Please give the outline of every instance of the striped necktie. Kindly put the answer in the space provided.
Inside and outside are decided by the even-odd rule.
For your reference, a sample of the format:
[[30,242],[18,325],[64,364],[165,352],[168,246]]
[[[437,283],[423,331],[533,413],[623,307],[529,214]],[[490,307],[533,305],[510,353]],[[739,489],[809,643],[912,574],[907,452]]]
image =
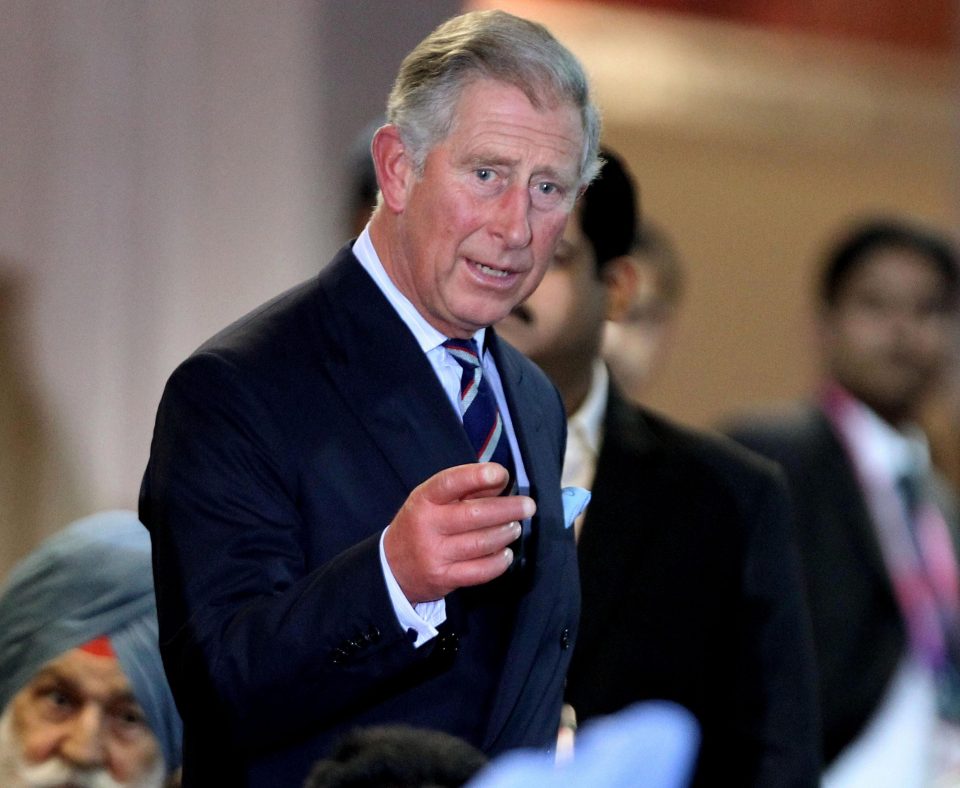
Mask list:
[[464,427],[479,462],[493,461],[502,465],[509,471],[511,480],[515,478],[514,466],[508,439],[493,391],[483,374],[476,341],[472,339],[448,339],[442,344],[462,368],[459,396],[459,405]]

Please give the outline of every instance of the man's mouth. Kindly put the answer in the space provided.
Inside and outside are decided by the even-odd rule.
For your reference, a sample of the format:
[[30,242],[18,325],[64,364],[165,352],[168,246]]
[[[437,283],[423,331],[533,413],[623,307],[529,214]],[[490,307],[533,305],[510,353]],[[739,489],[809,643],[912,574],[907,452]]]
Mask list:
[[504,270],[494,268],[479,262],[475,260],[475,264],[482,273],[486,275],[500,278],[504,278],[510,275],[511,272]]

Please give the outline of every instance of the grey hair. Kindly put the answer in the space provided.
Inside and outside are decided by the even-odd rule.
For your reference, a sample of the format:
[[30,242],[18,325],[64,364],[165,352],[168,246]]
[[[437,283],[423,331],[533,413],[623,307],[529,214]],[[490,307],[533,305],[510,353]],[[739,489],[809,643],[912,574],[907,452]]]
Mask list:
[[492,79],[519,88],[535,108],[554,107],[567,103],[579,109],[584,133],[584,144],[579,171],[581,188],[590,183],[599,170],[600,113],[591,99],[587,77],[579,61],[543,25],[498,10],[465,13],[444,22],[422,41],[403,61],[388,100],[387,120],[396,126],[418,174],[422,173],[429,150],[449,134],[453,127],[456,107],[464,88],[478,78]]

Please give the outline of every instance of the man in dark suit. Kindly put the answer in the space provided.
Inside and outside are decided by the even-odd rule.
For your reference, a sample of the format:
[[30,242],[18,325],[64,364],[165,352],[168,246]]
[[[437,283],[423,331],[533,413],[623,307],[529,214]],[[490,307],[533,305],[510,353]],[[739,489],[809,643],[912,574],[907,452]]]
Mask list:
[[818,778],[818,733],[808,623],[785,490],[773,466],[728,441],[686,429],[627,402],[610,382],[599,354],[605,317],[616,317],[629,302],[630,260],[636,213],[633,186],[622,163],[611,152],[603,152],[606,163],[569,220],[554,263],[535,293],[497,328],[500,333],[540,364],[560,389],[569,418],[566,474],[593,490],[578,541],[583,616],[565,695],[581,720],[616,711],[638,700],[659,698],[677,701],[694,713],[701,727],[702,743],[695,779],[697,785],[814,786]]
[[389,100],[387,121],[371,143],[381,196],[369,226],[314,279],[282,295],[209,340],[172,375],[160,404],[151,455],[142,486],[140,512],[153,537],[163,657],[185,725],[184,785],[298,785],[339,736],[356,725],[402,723],[444,730],[492,754],[515,746],[549,747],[556,737],[565,675],[577,626],[579,596],[572,531],[565,529],[559,488],[565,426],[559,396],[541,372],[487,328],[537,287],[576,198],[595,171],[599,121],[580,65],[543,27],[501,12],[479,12],[456,17],[438,28],[405,59]]
[[[744,418],[728,429],[743,444],[777,461],[785,471],[795,504],[799,543],[812,614],[823,726],[826,785],[908,786],[929,784],[939,759],[931,744],[960,735],[937,723],[937,664],[946,657],[948,643],[931,644],[919,621],[931,614],[956,620],[956,565],[944,516],[953,521],[949,496],[932,473],[924,437],[913,423],[923,399],[946,365],[960,283],[955,253],[945,240],[902,221],[869,221],[849,229],[829,252],[820,282],[818,318],[819,342],[826,378],[815,402]],[[918,500],[932,504],[918,520],[905,510],[898,479],[918,479]],[[930,576],[946,577],[948,599],[936,601],[943,588]],[[960,634],[952,623],[953,634],[934,631],[933,639]],[[915,546],[938,544],[932,554]]]

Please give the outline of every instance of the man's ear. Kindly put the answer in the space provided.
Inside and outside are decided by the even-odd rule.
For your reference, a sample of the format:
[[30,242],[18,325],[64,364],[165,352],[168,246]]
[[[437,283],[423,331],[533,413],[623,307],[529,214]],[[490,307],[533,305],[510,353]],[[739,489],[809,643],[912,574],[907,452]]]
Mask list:
[[388,124],[377,130],[372,140],[371,151],[383,203],[391,212],[398,213],[403,211],[406,203],[409,183],[415,175],[411,161],[396,126]]
[[635,266],[631,258],[625,255],[611,259],[603,266],[602,275],[608,294],[606,319],[612,321],[620,321],[624,319],[636,294],[638,283],[638,274]]

